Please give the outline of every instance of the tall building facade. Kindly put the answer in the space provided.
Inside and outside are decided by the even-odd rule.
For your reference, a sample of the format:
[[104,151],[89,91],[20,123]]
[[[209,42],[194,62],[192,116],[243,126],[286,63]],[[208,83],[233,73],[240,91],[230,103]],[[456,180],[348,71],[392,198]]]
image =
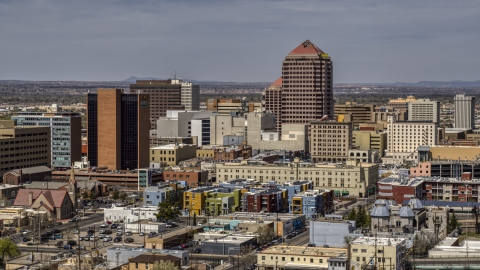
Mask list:
[[262,92],[262,105],[264,109],[263,111],[272,113],[275,118],[275,122],[276,132],[281,133],[281,110],[282,102],[281,104],[282,97],[281,99],[282,91],[282,78],[280,77],[267,88]]
[[389,153],[412,153],[416,152],[419,146],[432,146],[436,145],[438,138],[437,128],[438,124],[431,121],[397,121],[395,116],[389,116],[389,121],[387,127],[387,136],[388,140],[387,147]]
[[71,112],[57,112],[53,113],[35,112],[20,112],[16,115],[11,117],[12,120],[16,120],[18,126],[40,126],[45,127],[49,126],[51,129],[51,164],[52,168],[70,168],[75,161],[81,161],[82,153],[81,131],[82,127],[81,118],[80,114]]
[[[333,91],[333,72],[332,63],[329,56],[308,40],[306,40],[288,54],[282,64],[282,76],[264,91],[262,103],[265,111],[269,111],[276,116],[278,124],[307,124],[312,121],[321,119],[324,115],[328,115],[332,120],[334,116]],[[277,125],[277,131],[280,132],[281,126]]]
[[460,94],[455,96],[454,101],[454,110],[455,124],[455,128],[460,128],[471,129],[475,128],[475,97],[471,96],[465,96],[464,94]]
[[328,115],[332,119],[334,115],[333,92],[333,72],[332,63],[329,56],[308,40],[306,40],[287,55],[282,65],[282,95],[281,124],[298,123],[308,123],[312,121],[321,119],[324,115]]
[[91,166],[105,166],[112,170],[123,170],[149,167],[149,133],[150,123],[149,119],[150,103],[148,94],[130,94],[126,93],[121,89],[98,89],[96,94],[92,93],[87,94],[87,126],[88,156]]
[[4,120],[0,122],[0,176],[7,172],[12,170],[40,166],[50,166],[51,162],[51,144],[50,140],[51,136],[51,131],[50,127],[17,127],[14,120]]
[[374,104],[358,104],[355,102],[347,102],[344,104],[335,104],[335,109],[334,107],[335,115],[338,121],[345,121],[349,118],[349,121],[353,122],[355,128],[358,128],[361,123],[365,123],[372,122],[372,115],[374,112]]
[[310,126],[310,153],[313,162],[337,162],[346,161],[348,157],[348,150],[352,148],[352,140],[353,122],[339,122],[329,121],[325,122],[319,121],[313,121]]
[[418,99],[408,103],[408,121],[431,121],[439,124],[440,118],[440,101],[435,101],[428,99]]
[[177,79],[172,79],[170,80],[137,80],[135,84],[131,84],[130,87],[131,92],[133,92],[150,95],[150,129],[157,129],[157,119],[160,117],[166,117],[166,110],[199,110],[199,100],[200,90],[199,86],[194,84]]

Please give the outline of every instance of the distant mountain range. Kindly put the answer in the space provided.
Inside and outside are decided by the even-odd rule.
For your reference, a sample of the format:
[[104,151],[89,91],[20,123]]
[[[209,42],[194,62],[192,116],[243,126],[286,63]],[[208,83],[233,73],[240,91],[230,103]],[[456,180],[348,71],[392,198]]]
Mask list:
[[[192,80],[184,79],[187,81],[198,84],[269,84],[272,82],[230,82],[224,81],[226,82],[218,81],[198,80]],[[164,78],[148,77],[138,77],[132,76],[127,79],[120,81],[123,82],[134,83],[138,80],[168,80]]]
[[398,82],[393,84],[393,85],[398,86],[407,86],[428,87],[476,87],[480,87],[480,80],[472,81],[453,80],[455,81],[422,81],[415,83],[410,83]]

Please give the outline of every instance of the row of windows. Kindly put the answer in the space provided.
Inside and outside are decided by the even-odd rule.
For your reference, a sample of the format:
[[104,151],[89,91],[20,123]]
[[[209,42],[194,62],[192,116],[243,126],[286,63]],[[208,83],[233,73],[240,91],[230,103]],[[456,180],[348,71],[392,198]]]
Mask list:
[[[297,261],[302,261],[306,262],[306,258],[303,258],[303,261],[301,257],[297,257]],[[290,261],[293,262],[295,261],[295,257],[290,257]],[[310,263],[314,263],[314,259],[313,258],[309,258]],[[281,261],[286,261],[286,257],[281,257]],[[323,259],[318,259],[318,263],[323,263]],[[266,260],[266,256],[262,256],[262,260]],[[270,259],[273,260],[274,256],[270,256]],[[278,256],[275,256],[275,259],[278,260]]]

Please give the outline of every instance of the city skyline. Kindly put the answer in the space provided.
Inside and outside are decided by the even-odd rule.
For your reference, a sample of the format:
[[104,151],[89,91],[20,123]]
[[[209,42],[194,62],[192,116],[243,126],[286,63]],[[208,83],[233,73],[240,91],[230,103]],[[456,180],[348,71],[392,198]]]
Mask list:
[[386,3],[379,1],[348,2],[306,1],[168,1],[131,3],[126,1],[55,2],[47,0],[38,2],[0,1],[0,29],[2,36],[0,47],[0,80],[66,80],[89,81],[121,81],[131,76],[169,78],[176,72],[179,77],[195,80],[250,82],[273,82],[281,75],[278,69],[282,57],[302,41],[309,39],[335,60],[333,83],[383,83],[424,81],[479,80],[480,57],[477,50],[480,39],[478,35],[480,3],[473,1],[452,2],[448,1],[403,1],[399,3]]

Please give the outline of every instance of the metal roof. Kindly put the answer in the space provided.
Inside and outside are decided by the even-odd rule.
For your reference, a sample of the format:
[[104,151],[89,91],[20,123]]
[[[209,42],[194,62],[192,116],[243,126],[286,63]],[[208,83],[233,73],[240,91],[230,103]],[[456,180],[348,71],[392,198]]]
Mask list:
[[398,213],[400,217],[414,217],[415,215],[412,209],[408,206],[402,206],[399,211]]
[[374,206],[371,211],[370,215],[372,216],[370,217],[389,217],[390,215],[390,214],[386,206]]

